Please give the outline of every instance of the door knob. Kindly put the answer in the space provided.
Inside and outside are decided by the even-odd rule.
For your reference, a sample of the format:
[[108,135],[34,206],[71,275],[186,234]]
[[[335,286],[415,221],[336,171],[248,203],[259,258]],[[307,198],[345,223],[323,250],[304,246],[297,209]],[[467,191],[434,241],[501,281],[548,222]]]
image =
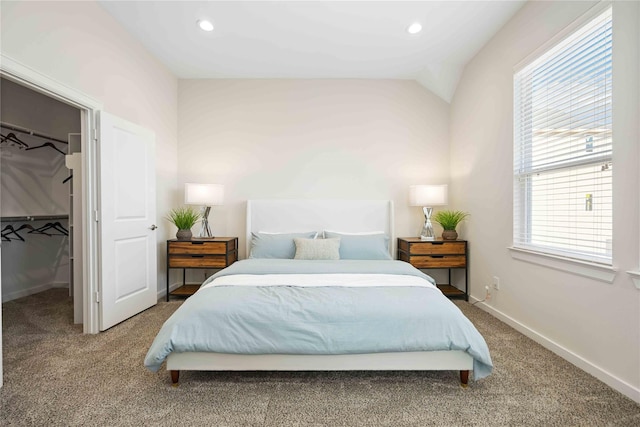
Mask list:
[[148,227],[152,230],[156,230],[158,227],[154,224],[150,227]]

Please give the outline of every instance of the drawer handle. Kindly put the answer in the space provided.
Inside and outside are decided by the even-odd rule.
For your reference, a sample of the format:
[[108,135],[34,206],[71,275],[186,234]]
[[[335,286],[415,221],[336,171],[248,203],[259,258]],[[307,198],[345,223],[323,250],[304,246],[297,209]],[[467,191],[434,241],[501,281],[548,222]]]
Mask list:
[[200,245],[204,244],[204,242],[196,241],[192,241],[191,244],[194,245]]
[[204,258],[204,255],[191,255],[192,258]]
[[444,258],[444,255],[431,255],[431,258]]
[[445,243],[443,242],[434,242],[436,241],[432,242],[432,245],[442,245]]

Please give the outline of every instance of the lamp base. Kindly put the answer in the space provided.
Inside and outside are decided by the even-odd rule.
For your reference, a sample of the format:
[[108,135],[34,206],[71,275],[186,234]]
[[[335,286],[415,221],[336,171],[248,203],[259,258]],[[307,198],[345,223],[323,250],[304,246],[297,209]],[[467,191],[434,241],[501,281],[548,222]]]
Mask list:
[[211,208],[210,206],[206,206],[204,209],[202,216],[201,225],[201,229],[200,233],[198,237],[201,238],[214,238],[214,236],[212,235],[208,220],[208,218]]
[[435,241],[435,235],[430,219],[432,212],[432,207],[423,207],[423,211],[425,216],[425,222],[423,226],[422,230],[420,234],[420,239],[423,241]]

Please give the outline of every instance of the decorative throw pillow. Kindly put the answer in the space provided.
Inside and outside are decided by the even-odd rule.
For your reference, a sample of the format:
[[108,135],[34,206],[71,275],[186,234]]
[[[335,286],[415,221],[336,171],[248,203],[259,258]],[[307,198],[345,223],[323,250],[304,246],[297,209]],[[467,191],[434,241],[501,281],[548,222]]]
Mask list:
[[325,231],[324,234],[325,238],[335,238],[339,237],[341,239],[339,253],[340,251],[340,259],[377,260],[390,260],[392,258],[389,252],[389,238],[385,233],[369,234],[350,234]]
[[295,259],[304,260],[336,260],[340,259],[340,255],[339,251],[340,245],[340,238],[320,239],[316,239],[294,238],[294,242],[296,247]]

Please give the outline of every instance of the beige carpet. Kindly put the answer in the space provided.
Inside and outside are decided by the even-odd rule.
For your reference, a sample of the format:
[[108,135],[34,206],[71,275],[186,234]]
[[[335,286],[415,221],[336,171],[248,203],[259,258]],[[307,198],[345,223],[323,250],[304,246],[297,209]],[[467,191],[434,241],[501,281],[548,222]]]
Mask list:
[[143,359],[153,338],[164,320],[179,306],[179,302],[162,303],[98,336],[83,335],[79,326],[72,325],[72,307],[64,290],[51,290],[43,293],[3,304],[3,321],[5,385],[0,391],[0,425],[70,425],[113,426],[146,425],[179,426],[474,426],[640,426],[640,406],[477,308],[463,302],[457,303],[486,338],[495,364],[494,373],[464,390],[458,386],[458,372],[327,372],[278,373],[262,372],[235,373],[183,372],[179,388],[171,388],[168,372],[151,373],[143,367]]

